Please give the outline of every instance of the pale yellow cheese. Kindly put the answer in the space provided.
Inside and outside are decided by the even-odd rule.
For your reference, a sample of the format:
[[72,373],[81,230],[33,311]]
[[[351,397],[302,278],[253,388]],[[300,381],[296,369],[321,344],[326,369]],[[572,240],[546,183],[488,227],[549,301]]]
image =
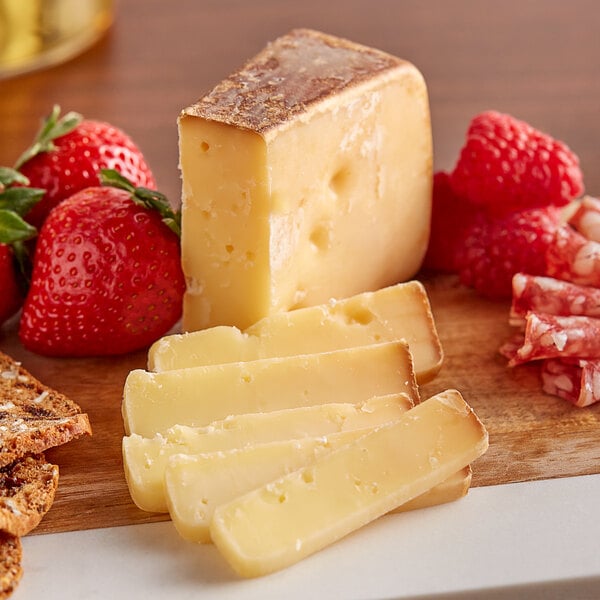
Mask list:
[[[181,536],[190,541],[206,543],[211,541],[209,530],[210,521],[216,507],[299,468],[308,466],[325,453],[340,447],[365,434],[366,429],[334,434],[321,438],[307,438],[259,444],[235,450],[194,455],[176,454],[169,459],[164,477],[169,514]],[[466,467],[425,493],[396,508],[395,512],[417,509],[458,499],[465,495],[470,484],[470,468]]]
[[440,370],[443,355],[426,291],[421,283],[413,281],[359,294],[348,299],[334,300],[321,305],[267,316],[242,332],[235,327],[219,326],[204,330],[167,336],[153,344],[148,354],[148,369],[158,371],[188,367],[328,351],[341,348],[403,339],[408,342],[412,354],[417,379],[420,383],[429,380]]
[[410,398],[404,394],[394,394],[389,396],[376,397],[357,404],[341,403],[327,404],[266,412],[233,415],[204,427],[193,427],[177,425],[162,434],[147,438],[134,434],[123,438],[122,446],[124,470],[131,497],[136,505],[143,510],[154,512],[168,512],[164,484],[164,474],[169,458],[176,454],[197,454],[223,451],[276,441],[325,436],[336,433],[372,427],[394,419],[413,406]]
[[269,314],[327,302],[331,297],[342,298],[409,279],[419,268],[428,243],[432,184],[432,143],[427,91],[422,75],[412,64],[371,48],[312,31],[297,30],[277,40],[196,103],[183,111],[179,119],[180,161],[182,180],[182,263],[187,283],[182,321],[185,331],[225,324],[245,328]]
[[164,432],[175,425],[203,426],[233,414],[260,412],[330,403],[339,401],[357,403],[375,396],[402,392],[407,393],[413,403],[419,401],[411,356],[405,342],[391,342],[377,345],[357,347],[322,353],[198,367],[154,373],[138,370],[131,371],[125,382],[122,409],[125,431],[147,437]]
[[237,450],[195,455],[175,455],[170,458],[164,475],[167,505],[172,521],[182,537],[191,541],[210,543],[209,525],[213,512],[217,506],[257,487],[313,462],[321,455],[350,442],[365,434],[365,429],[343,432],[320,438],[313,437],[259,444]]
[[486,430],[457,391],[451,390],[437,395],[421,403],[394,422],[382,426],[353,443],[319,457],[313,465],[295,471],[216,508],[210,526],[210,537],[231,566],[242,576],[258,576],[286,567],[332,543],[376,518],[426,492],[475,460],[488,448],[488,438]]

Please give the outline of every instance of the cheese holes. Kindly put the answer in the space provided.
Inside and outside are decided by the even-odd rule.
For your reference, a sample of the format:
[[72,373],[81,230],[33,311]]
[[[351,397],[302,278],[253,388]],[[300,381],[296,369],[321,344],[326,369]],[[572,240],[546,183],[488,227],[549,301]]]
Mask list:
[[331,244],[331,226],[328,224],[320,224],[311,231],[309,238],[310,242],[315,250],[319,252],[323,252],[329,249]]
[[337,196],[344,195],[348,188],[351,172],[347,167],[342,167],[335,172],[330,179],[329,184],[330,188]]
[[206,141],[202,141],[200,145],[200,149],[203,153],[207,153],[209,151],[210,147],[210,146]]

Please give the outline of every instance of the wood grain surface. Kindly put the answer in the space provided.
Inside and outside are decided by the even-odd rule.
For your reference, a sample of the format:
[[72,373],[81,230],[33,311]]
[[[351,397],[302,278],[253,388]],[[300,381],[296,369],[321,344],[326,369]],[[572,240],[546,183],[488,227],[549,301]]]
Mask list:
[[[35,133],[40,119],[56,103],[92,118],[109,121],[126,130],[141,146],[156,175],[161,188],[176,204],[180,191],[175,120],[179,112],[272,39],[294,27],[311,27],[383,49],[415,63],[426,76],[431,102],[436,170],[452,168],[468,122],[476,112],[491,108],[512,113],[566,141],[580,156],[588,192],[600,195],[600,9],[596,0],[507,0],[500,2],[473,0],[347,0],[284,2],[273,0],[179,0],[175,4],[158,0],[123,0],[117,3],[115,26],[101,42],[77,58],[58,67],[0,82],[0,164],[11,165]],[[577,410],[563,401],[541,394],[536,366],[508,369],[496,349],[509,334],[506,303],[486,302],[458,284],[455,278],[424,275],[447,357],[441,374],[421,391],[426,395],[448,387],[460,389],[489,429],[491,448],[476,464],[473,486],[600,472],[600,406]],[[0,349],[21,360],[34,375],[78,401],[91,417],[94,435],[48,453],[61,467],[61,481],[55,505],[39,527],[37,533],[119,525],[165,518],[140,512],[131,504],[123,478],[120,454],[122,430],[120,407],[122,388],[128,371],[145,365],[145,352],[108,359],[48,359],[26,352],[17,340],[16,319],[0,328]]]

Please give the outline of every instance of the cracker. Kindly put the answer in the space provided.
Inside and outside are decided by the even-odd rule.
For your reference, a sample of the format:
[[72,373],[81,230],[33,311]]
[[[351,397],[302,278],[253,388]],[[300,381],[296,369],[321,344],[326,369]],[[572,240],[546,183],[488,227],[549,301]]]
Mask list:
[[39,454],[49,448],[63,444],[82,435],[91,434],[91,427],[87,415],[82,413],[81,408],[74,402],[62,394],[44,385],[36,379],[17,362],[0,352],[0,467],[7,466],[19,458],[28,454]]
[[17,536],[24,536],[36,527],[52,505],[58,484],[59,476],[58,466],[47,462],[43,455],[25,457],[8,466],[0,468],[0,529]]
[[9,533],[0,531],[0,600],[8,597],[13,593],[21,578],[23,573],[22,564],[22,547],[20,538]]

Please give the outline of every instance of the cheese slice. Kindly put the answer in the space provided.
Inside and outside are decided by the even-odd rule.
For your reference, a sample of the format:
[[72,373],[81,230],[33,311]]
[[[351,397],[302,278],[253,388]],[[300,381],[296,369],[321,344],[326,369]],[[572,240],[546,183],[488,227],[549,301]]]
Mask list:
[[164,432],[175,425],[203,426],[231,415],[323,404],[339,401],[357,403],[375,396],[406,392],[414,404],[418,401],[418,396],[411,355],[405,342],[391,342],[382,344],[345,349],[324,353],[213,365],[153,373],[141,370],[130,371],[125,383],[122,410],[126,434],[136,433],[147,438]]
[[412,281],[369,292],[359,294],[348,299],[334,300],[321,305],[267,316],[242,332],[235,327],[219,326],[204,330],[167,336],[153,344],[148,354],[148,369],[158,371],[196,366],[329,351],[341,348],[403,339],[408,342],[413,358],[417,380],[421,383],[433,378],[440,369],[443,355],[426,290],[420,282]]
[[311,466],[299,469],[216,508],[210,526],[210,537],[231,566],[242,576],[258,576],[286,567],[330,544],[378,517],[424,493],[476,459],[487,450],[488,436],[484,427],[457,391],[449,390],[433,397],[416,406],[396,421],[382,426],[352,443],[322,456]]
[[[210,542],[209,525],[216,506],[230,501],[241,495],[299,468],[309,466],[325,454],[364,435],[367,429],[333,434],[322,438],[307,438],[273,442],[222,452],[194,455],[177,454],[170,458],[164,474],[167,504],[172,521],[180,535],[190,541],[206,543]],[[455,500],[464,496],[470,484],[470,468],[466,467],[425,493],[398,507],[396,511],[411,510]]]
[[233,415],[204,427],[174,426],[165,433],[148,438],[133,434],[123,438],[122,446],[124,470],[131,497],[140,509],[152,512],[168,512],[163,479],[169,458],[176,454],[196,454],[220,452],[277,441],[326,436],[335,433],[365,429],[390,421],[402,414],[412,406],[410,398],[404,394],[394,394],[386,396],[376,397],[357,404],[335,403],[266,412]]
[[427,91],[422,75],[412,64],[374,49],[314,31],[297,29],[273,42],[196,103],[184,109],[179,118],[179,146],[182,181],[182,263],[187,283],[183,315],[183,330],[195,330],[218,325],[234,325],[243,329],[269,314],[324,303],[331,297],[342,298],[409,279],[419,268],[428,243],[432,184],[432,142]]

